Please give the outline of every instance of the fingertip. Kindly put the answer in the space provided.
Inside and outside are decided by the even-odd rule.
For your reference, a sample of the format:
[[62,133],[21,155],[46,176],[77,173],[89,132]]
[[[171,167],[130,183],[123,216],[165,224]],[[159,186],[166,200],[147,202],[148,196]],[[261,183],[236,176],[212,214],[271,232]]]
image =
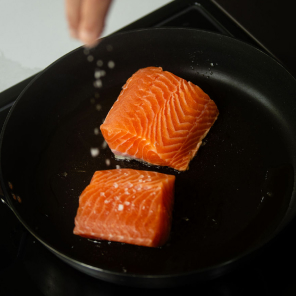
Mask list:
[[90,48],[95,47],[98,43],[99,42],[97,34],[81,29],[78,36],[80,40],[84,43],[84,46]]
[[78,39],[78,34],[77,30],[71,29],[72,28],[69,29],[70,35],[71,37],[77,39]]

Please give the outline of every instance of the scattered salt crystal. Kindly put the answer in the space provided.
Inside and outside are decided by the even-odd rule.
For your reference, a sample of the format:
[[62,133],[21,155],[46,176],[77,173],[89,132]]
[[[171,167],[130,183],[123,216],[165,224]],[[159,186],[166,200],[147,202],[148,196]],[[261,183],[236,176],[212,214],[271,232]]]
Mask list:
[[145,206],[143,206],[142,209],[145,209]]
[[88,55],[87,58],[88,61],[91,62],[95,59],[94,58],[92,55]]
[[105,193],[104,192],[100,192],[100,196],[105,196]]
[[104,140],[101,146],[104,150],[107,146],[107,142],[105,141]]
[[124,206],[121,204],[118,205],[118,210],[121,211],[123,210]]
[[139,179],[139,182],[143,182],[143,180],[141,179]]
[[94,74],[94,76],[97,80],[98,79],[106,75],[106,72],[103,70],[96,70]]
[[95,157],[99,155],[99,149],[97,148],[91,148],[90,150],[92,157]]
[[212,63],[209,65],[214,66],[214,64]]
[[101,67],[102,65],[103,67],[103,61],[102,60],[98,60],[97,62],[97,66]]
[[102,108],[103,107],[99,104],[98,105],[97,103],[96,108],[99,112]]
[[98,80],[95,80],[94,85],[94,87],[99,88],[103,87],[102,86],[102,81],[100,79],[96,79]]
[[116,183],[115,183],[112,185],[116,188],[118,188],[118,184]]
[[116,165],[116,169],[120,169],[120,165]]
[[84,48],[84,51],[83,51],[85,55],[88,55],[89,53],[89,49],[88,48]]
[[111,200],[107,200],[107,199],[103,202],[107,204],[110,203]]
[[97,79],[101,77],[101,71],[100,70],[96,70],[94,74],[94,77]]
[[114,197],[115,200],[119,200],[119,197],[117,196]]
[[112,60],[108,62],[108,67],[111,69],[115,67],[115,65],[114,60],[113,62]]
[[97,135],[99,134],[99,129],[97,128],[94,129],[94,134]]
[[123,203],[126,205],[130,205],[130,202],[126,201]]
[[110,160],[108,159],[106,159],[105,162],[108,167],[110,164]]

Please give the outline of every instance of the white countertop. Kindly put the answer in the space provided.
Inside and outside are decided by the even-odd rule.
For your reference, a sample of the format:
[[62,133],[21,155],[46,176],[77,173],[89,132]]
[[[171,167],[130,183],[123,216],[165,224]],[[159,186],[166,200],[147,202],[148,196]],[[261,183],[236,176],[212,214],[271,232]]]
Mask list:
[[[64,0],[0,0],[0,92],[27,78],[43,69],[60,57],[72,50],[82,45],[79,41],[72,39],[69,35],[65,15],[64,4]],[[171,0],[114,0],[109,12],[105,29],[102,37],[110,34],[170,2]]]

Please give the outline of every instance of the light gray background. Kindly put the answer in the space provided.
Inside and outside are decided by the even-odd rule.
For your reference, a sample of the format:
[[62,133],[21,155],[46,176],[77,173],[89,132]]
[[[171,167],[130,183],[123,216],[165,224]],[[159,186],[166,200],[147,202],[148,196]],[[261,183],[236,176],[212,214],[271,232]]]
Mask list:
[[[73,39],[69,36],[68,31],[63,0],[0,0],[0,92],[38,72],[46,67],[60,57],[72,50],[82,45],[79,41]],[[106,36],[115,31],[170,2],[170,0],[114,0],[109,12],[105,29],[102,36]]]

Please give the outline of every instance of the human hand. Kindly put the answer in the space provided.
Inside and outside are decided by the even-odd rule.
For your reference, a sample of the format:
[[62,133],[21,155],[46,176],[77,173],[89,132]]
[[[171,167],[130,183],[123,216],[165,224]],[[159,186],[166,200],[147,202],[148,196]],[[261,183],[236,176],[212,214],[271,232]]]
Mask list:
[[94,47],[98,43],[98,39],[103,31],[106,16],[112,0],[65,0],[66,12],[69,28],[71,36],[80,40],[88,47]]

